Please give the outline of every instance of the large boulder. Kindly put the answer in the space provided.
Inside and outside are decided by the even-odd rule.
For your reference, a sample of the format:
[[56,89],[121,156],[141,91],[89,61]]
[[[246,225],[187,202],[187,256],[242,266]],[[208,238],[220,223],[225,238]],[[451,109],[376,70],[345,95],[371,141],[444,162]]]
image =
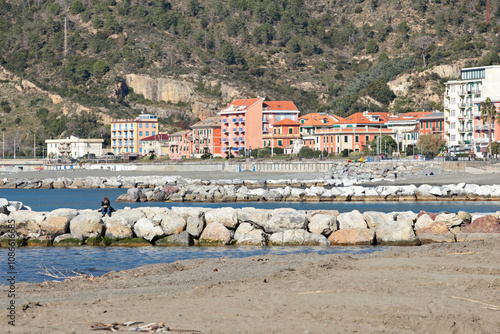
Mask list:
[[170,211],[169,213],[164,216],[161,222],[161,226],[166,236],[182,233],[186,228],[187,224],[185,219],[183,218],[178,214],[174,212]]
[[272,233],[283,232],[286,230],[303,229],[307,229],[307,220],[306,216],[303,212],[297,211],[293,209],[277,209],[272,211],[272,216],[264,225],[264,229],[266,233]]
[[262,246],[267,244],[267,236],[262,229],[255,228],[251,223],[243,223],[238,226],[235,232],[234,237],[236,244],[243,245],[249,245]]
[[142,210],[138,209],[127,209],[123,210],[118,210],[117,212],[113,213],[111,217],[107,218],[106,223],[113,224],[118,223],[131,227],[139,220],[139,219],[147,217],[146,216]]
[[207,225],[214,223],[219,223],[230,229],[235,229],[238,224],[238,219],[237,212],[234,208],[228,207],[221,208],[215,209],[205,212],[205,220]]
[[455,242],[455,235],[449,231],[448,225],[443,221],[437,221],[433,223],[416,231],[418,237],[422,243],[443,242]]
[[328,239],[332,245],[373,245],[375,242],[375,233],[373,230],[364,228],[346,228],[334,232],[330,235]]
[[133,228],[136,236],[141,237],[151,242],[154,238],[163,236],[165,234],[164,233],[161,227],[155,225],[150,219],[146,218],[141,218],[135,223]]
[[187,223],[186,231],[195,238],[198,238],[201,234],[205,225],[205,221],[204,214],[207,209],[201,208],[177,207],[173,207],[171,210],[181,216]]
[[360,212],[356,210],[353,210],[355,211],[345,213],[341,213],[337,218],[339,225],[339,229],[352,228],[367,228],[367,224]]
[[328,240],[325,236],[318,234],[310,233],[303,229],[297,229],[293,230],[285,230],[285,231],[272,234],[269,238],[269,245],[283,246],[304,245],[328,245],[330,244]]
[[415,230],[418,230],[426,227],[434,223],[434,220],[427,214],[423,214],[419,216],[415,224]]
[[263,228],[271,216],[271,211],[269,210],[250,208],[242,208],[236,210],[239,223],[249,223],[256,226]]
[[413,228],[412,224],[408,220],[402,221],[396,221],[386,221],[378,225],[375,231],[376,235],[377,243],[382,244],[402,244],[419,244],[418,239],[415,234]]
[[337,219],[335,215],[317,214],[309,218],[308,230],[312,233],[321,234],[327,237],[333,232],[338,229]]
[[163,238],[157,240],[155,243],[156,246],[192,246],[194,245],[194,241],[192,237],[187,231],[180,232],[182,233],[167,236]]
[[229,245],[232,240],[232,234],[230,230],[221,223],[211,223],[206,226],[200,236],[199,241],[199,245]]
[[452,213],[442,213],[438,215],[437,215],[435,219],[436,222],[441,221],[441,222],[445,222],[448,227],[460,226],[463,222],[463,220],[459,218],[456,214]]
[[500,233],[500,227],[499,220],[496,216],[490,215],[486,215],[473,219],[472,223],[464,226],[460,231],[460,233]]
[[77,216],[78,214],[78,210],[74,209],[66,208],[59,208],[61,209],[56,209],[46,214],[48,215],[45,216],[50,217],[65,217],[71,220]]
[[103,229],[103,222],[99,214],[91,213],[82,213],[70,221],[70,233],[76,238],[85,238],[101,236]]
[[114,239],[121,239],[132,238],[133,234],[132,230],[129,226],[120,224],[115,224],[106,228],[105,235],[107,238]]
[[363,213],[363,218],[370,229],[376,229],[378,225],[379,225],[387,221],[392,221],[394,220],[392,215],[386,213],[375,211],[368,211]]
[[69,225],[70,219],[65,216],[51,216],[53,217],[48,217],[44,220],[37,224],[40,226],[42,235],[47,235],[53,237],[60,235],[65,234],[69,232]]

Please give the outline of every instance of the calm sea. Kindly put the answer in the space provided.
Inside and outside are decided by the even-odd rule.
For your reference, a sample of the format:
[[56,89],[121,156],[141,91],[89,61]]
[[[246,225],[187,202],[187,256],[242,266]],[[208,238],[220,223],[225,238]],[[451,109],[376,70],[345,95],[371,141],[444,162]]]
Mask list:
[[14,189],[0,189],[0,198],[5,198],[11,201],[21,201],[35,211],[49,211],[59,208],[90,209],[99,209],[103,197],[107,196],[112,202],[112,206],[118,210],[128,206],[133,208],[146,206],[155,207],[165,207],[170,208],[174,206],[203,207],[213,208],[224,207],[231,207],[235,208],[250,207],[269,209],[288,207],[300,210],[337,210],[341,212],[348,212],[353,210],[390,212],[395,211],[411,211],[418,212],[422,210],[433,212],[449,211],[454,212],[462,211],[473,212],[495,212],[500,210],[500,202],[476,201],[472,202],[319,202],[315,203],[309,202],[237,202],[215,203],[184,203],[162,202],[141,202],[135,203],[113,202],[120,195],[126,193],[127,189],[40,189],[36,190]]
[[[17,281],[38,282],[53,279],[41,273],[40,267],[47,266],[62,270],[76,271],[84,273],[90,273],[97,277],[111,270],[115,271],[133,268],[146,264],[172,262],[180,260],[200,258],[241,257],[269,254],[309,253],[313,252],[321,254],[344,253],[364,253],[386,249],[382,247],[237,247],[233,246],[221,247],[143,247],[136,248],[84,247],[21,247],[16,250]],[[0,189],[0,198],[5,198],[11,201],[20,201],[37,211],[50,211],[58,208],[99,209],[102,198],[107,195],[115,208],[151,206],[159,207],[186,206],[200,206],[213,208],[222,207],[252,207],[269,209],[289,207],[299,210],[334,209],[344,213],[355,209],[361,211],[380,211],[385,212],[410,210],[416,212],[423,210],[431,212],[449,211],[456,212],[462,210],[470,212],[494,212],[500,210],[500,203],[496,202],[331,202],[312,203],[308,202],[297,203],[285,202],[211,203],[166,203],[162,202],[134,203],[113,202],[117,197],[126,192],[126,189],[52,189],[44,190]],[[0,249],[0,278],[5,282],[7,270],[8,249]]]

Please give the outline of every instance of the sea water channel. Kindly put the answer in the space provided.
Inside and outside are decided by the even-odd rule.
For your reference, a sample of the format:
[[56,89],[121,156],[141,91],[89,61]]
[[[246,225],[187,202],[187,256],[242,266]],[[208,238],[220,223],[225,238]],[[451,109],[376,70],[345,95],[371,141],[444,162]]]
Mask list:
[[[293,253],[307,253],[330,254],[341,253],[360,254],[383,250],[385,247],[338,247],[334,246],[294,247],[257,247],[245,246],[207,247],[141,247],[135,248],[91,247],[84,246],[80,247],[21,247],[16,249],[16,259],[17,269],[16,278],[18,282],[39,282],[53,279],[43,274],[43,266],[65,271],[75,271],[99,276],[109,271],[116,271],[128,269],[148,264],[165,263],[188,259],[228,257],[233,258],[271,254],[282,255]],[[444,211],[457,212],[461,210],[469,212],[495,212],[500,210],[500,203],[496,202],[321,202],[317,203],[305,202],[274,202],[194,203],[148,202],[136,203],[114,202],[117,197],[127,191],[126,189],[46,189],[42,190],[10,189],[0,189],[0,198],[5,198],[11,201],[20,201],[35,211],[49,211],[60,208],[89,209],[98,209],[103,196],[109,197],[113,207],[117,209],[142,207],[146,206],[155,207],[192,206],[214,208],[227,206],[236,208],[251,207],[266,209],[289,207],[299,210],[310,210],[325,209],[346,212],[354,210],[390,212],[395,211],[420,211],[439,212]],[[8,270],[7,264],[8,249],[0,247],[0,272],[2,284],[5,280]]]

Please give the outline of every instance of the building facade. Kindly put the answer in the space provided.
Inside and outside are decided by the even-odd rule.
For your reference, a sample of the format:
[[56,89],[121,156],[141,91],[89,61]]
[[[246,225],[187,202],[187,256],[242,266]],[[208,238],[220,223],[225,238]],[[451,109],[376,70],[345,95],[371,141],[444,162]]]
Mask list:
[[165,133],[166,134],[156,134],[139,140],[139,144],[140,146],[139,151],[144,155],[153,154],[159,156],[169,155],[169,135]]
[[448,143],[449,152],[453,155],[460,153],[466,153],[473,154],[479,157],[483,157],[489,142],[488,138],[490,134],[494,141],[499,140],[498,136],[498,128],[494,125],[491,130],[488,125],[483,124],[481,117],[480,104],[488,98],[498,106],[500,101],[500,65],[469,68],[464,68],[460,70],[459,79],[446,82],[444,101],[445,138],[447,139]]
[[269,125],[286,118],[293,120],[298,120],[299,111],[292,101],[266,101],[262,98],[255,98],[253,99],[241,99],[235,100],[220,112],[218,113],[221,117],[221,148],[222,156],[227,156],[229,152],[236,155],[240,152],[245,152],[251,148],[261,148],[263,144],[263,134],[270,134],[271,129]]
[[170,135],[169,142],[169,158],[172,160],[178,160],[192,158],[193,156],[193,139],[191,131],[181,131]]
[[89,154],[98,157],[103,155],[103,148],[102,148],[104,141],[103,139],[83,139],[73,136],[68,137],[70,138],[62,139],[56,139],[44,140],[47,145],[47,157],[52,158],[61,158],[65,157],[72,158],[79,158],[85,156]]
[[158,133],[158,115],[142,114],[134,119],[116,119],[111,121],[111,147],[112,151],[116,156],[117,154],[132,153],[144,154],[140,146],[139,141],[147,137],[153,136]]
[[300,139],[299,124],[298,122],[290,119],[283,119],[276,122],[271,125],[268,125],[270,131],[263,135],[263,147],[280,148],[284,149],[289,146],[294,144],[294,142]]
[[221,157],[221,116],[216,116],[207,118],[191,126],[193,138],[193,149],[194,157],[200,158],[203,154],[208,153],[215,157]]

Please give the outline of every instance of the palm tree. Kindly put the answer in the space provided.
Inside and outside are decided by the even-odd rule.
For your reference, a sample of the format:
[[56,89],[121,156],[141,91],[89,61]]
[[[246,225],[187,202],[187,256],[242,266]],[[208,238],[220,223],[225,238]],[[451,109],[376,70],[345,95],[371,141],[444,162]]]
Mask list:
[[494,124],[496,119],[500,117],[500,115],[497,111],[496,107],[492,102],[490,98],[486,98],[486,100],[480,104],[481,116],[483,123],[484,124],[489,126],[488,136],[489,142],[489,153],[491,157],[492,151],[492,127]]

